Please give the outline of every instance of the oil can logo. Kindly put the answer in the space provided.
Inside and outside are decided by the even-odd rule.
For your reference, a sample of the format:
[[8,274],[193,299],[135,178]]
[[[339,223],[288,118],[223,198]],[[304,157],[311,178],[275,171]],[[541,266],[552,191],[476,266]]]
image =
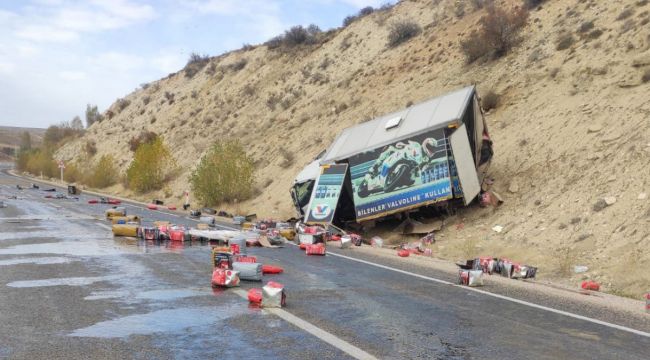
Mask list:
[[312,208],[312,215],[314,219],[321,220],[326,218],[331,214],[332,210],[330,206],[325,204],[317,204],[313,210]]

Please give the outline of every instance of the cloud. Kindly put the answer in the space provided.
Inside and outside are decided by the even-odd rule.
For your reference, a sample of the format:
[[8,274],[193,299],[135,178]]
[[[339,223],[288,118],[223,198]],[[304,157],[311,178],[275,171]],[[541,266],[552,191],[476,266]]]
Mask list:
[[16,36],[22,39],[38,42],[69,42],[77,40],[85,33],[91,33],[124,28],[139,23],[150,21],[157,15],[153,7],[124,0],[95,0],[89,3],[71,3],[63,1],[41,1],[39,6],[26,6],[20,14],[0,10],[0,24],[10,21]]
[[126,72],[136,69],[144,65],[145,61],[142,57],[125,53],[115,52],[106,52],[98,55],[90,60],[93,64],[101,68],[111,70],[113,71]]
[[78,39],[78,35],[76,32],[57,28],[49,26],[37,25],[26,25],[15,32],[18,38],[40,42],[67,42]]
[[13,63],[6,61],[4,61],[0,59],[0,74],[10,74],[14,72],[15,66]]
[[84,72],[78,71],[62,71],[60,72],[59,73],[59,77],[63,80],[69,81],[73,81],[82,80],[86,78],[86,74]]
[[[225,17],[237,17],[238,21],[229,20],[234,23],[239,22],[239,27],[247,29],[260,40],[266,40],[281,33],[287,26],[282,20],[282,10],[279,2],[270,0],[250,0],[246,1],[230,0],[210,0],[196,1],[186,1],[184,4],[193,10],[205,15],[210,14],[221,15]],[[231,43],[237,40],[231,39]]]

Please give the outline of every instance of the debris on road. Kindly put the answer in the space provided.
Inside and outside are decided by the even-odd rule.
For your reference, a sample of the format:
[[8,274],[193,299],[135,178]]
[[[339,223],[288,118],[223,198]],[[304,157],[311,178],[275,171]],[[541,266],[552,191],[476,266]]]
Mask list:
[[148,204],[147,207],[147,209],[152,210],[158,210],[158,206],[155,204]]
[[382,238],[378,236],[375,236],[371,238],[371,246],[376,248],[380,248],[383,247],[384,242]]
[[650,314],[650,292],[644,295],[646,301],[645,310],[646,308],[646,313]]
[[112,224],[130,224],[128,223],[135,224],[139,224],[141,223],[141,219],[136,215],[129,215],[127,216],[112,216],[110,220]]
[[581,284],[581,288],[584,290],[595,291],[599,291],[600,289],[600,284],[594,281],[583,281]]
[[305,249],[306,255],[320,255],[324,256],[326,253],[325,245],[323,243],[319,243],[317,244],[306,244]]
[[239,272],[239,277],[241,280],[252,281],[262,281],[263,271],[263,265],[259,263],[241,262],[232,262],[232,269]]
[[119,216],[123,216],[121,217],[127,216],[126,209],[123,207],[115,207],[108,209],[105,211],[105,215],[107,220],[111,220],[112,217]]
[[133,237],[137,237],[138,233],[138,225],[134,224],[114,224],[112,227],[112,231],[115,237],[116,236]]
[[263,264],[262,269],[263,274],[279,274],[284,272],[284,269],[280,267],[271,265],[264,265]]
[[399,251],[398,249],[397,255],[401,257],[406,257],[410,256],[410,251],[405,249],[400,249]]
[[483,270],[468,270],[460,269],[458,275],[458,284],[473,287],[483,286],[484,284],[482,276],[483,276]]
[[463,270],[467,270],[480,271],[486,274],[500,274],[501,276],[513,279],[527,279],[536,278],[537,268],[529,265],[523,265],[505,258],[480,257],[473,259],[467,260],[465,264],[456,264]]
[[284,289],[284,285],[273,281],[269,281],[262,289],[262,296],[263,294],[261,305],[266,308],[280,308],[286,306],[286,295]]
[[238,272],[233,270],[220,268],[215,268],[213,271],[211,283],[213,287],[226,287],[228,288],[232,287],[236,287],[240,285],[240,280]]

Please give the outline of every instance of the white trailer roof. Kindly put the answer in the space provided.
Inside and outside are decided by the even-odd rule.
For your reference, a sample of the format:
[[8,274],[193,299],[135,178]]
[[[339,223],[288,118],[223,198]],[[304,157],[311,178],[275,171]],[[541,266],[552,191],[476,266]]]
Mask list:
[[320,167],[319,160],[315,160],[307,165],[297,176],[294,181],[296,183],[301,183],[308,180],[315,180],[320,173]]
[[[414,105],[410,107],[357,125],[343,130],[335,140],[320,161],[321,164],[345,159],[359,153],[377,148],[445,125],[462,117],[464,111],[474,92],[474,86],[470,86]],[[389,127],[398,121],[399,126]]]

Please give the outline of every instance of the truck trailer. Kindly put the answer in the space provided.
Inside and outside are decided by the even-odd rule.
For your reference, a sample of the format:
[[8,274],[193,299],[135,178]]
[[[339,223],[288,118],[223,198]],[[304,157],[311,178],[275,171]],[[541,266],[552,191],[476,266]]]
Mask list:
[[308,223],[361,223],[399,213],[414,211],[423,207],[437,206],[451,202],[458,202],[466,206],[480,194],[485,176],[493,155],[492,144],[480,104],[480,99],[474,86],[469,86],[351,127],[344,129],[324,153],[306,167],[295,180],[291,193],[299,215]]

